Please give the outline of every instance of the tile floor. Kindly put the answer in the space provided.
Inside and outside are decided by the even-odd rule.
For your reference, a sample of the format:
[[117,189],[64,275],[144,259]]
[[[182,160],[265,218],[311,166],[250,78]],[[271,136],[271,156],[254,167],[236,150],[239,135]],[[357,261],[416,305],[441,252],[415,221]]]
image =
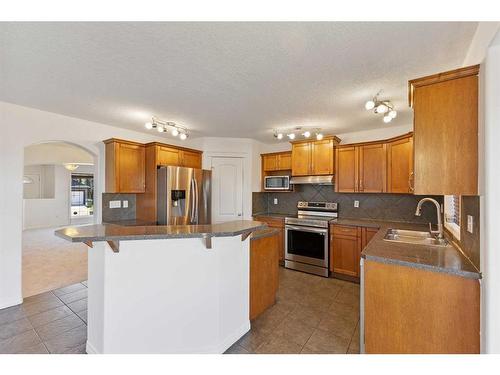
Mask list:
[[[334,279],[329,279],[280,268],[280,284],[276,304],[252,322],[252,330],[225,352],[229,354],[267,353],[300,354],[352,354],[359,353],[359,285]],[[24,299],[24,304],[0,310],[0,353],[84,353],[87,333],[87,292],[86,281]]]
[[252,322],[252,329],[230,348],[225,353],[230,354],[248,354],[252,353],[263,354],[279,353],[286,354],[359,354],[359,285],[354,283],[320,277],[286,269],[280,267],[280,283],[276,304]]
[[0,353],[32,354],[53,353],[61,354],[66,353],[76,354],[85,353],[85,349],[87,334],[87,289],[86,282],[69,285],[62,288],[25,298],[23,304],[0,310]]

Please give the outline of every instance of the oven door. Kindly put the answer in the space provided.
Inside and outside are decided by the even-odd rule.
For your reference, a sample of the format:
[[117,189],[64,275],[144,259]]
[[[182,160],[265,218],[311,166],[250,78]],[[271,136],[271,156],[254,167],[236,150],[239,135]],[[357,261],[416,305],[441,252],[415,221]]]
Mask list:
[[291,225],[285,225],[285,259],[328,268],[329,250],[328,228],[319,228]]

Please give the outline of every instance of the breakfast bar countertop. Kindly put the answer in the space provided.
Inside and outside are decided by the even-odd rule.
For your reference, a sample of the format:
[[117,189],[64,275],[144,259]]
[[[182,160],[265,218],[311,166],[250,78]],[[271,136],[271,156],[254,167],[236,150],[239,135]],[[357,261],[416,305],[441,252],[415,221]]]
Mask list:
[[69,227],[54,231],[57,236],[72,242],[107,241],[131,240],[167,239],[190,238],[223,237],[230,237],[248,233],[267,228],[266,224],[261,222],[249,220],[241,220],[215,224],[197,225],[132,225],[110,224],[101,224],[81,226]]

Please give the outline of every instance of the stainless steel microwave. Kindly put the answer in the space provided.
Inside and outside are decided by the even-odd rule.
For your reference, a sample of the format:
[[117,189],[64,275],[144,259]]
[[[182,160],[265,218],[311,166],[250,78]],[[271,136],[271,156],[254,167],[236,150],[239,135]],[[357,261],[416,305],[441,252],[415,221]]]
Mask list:
[[288,176],[268,176],[264,177],[264,190],[290,190],[290,177]]

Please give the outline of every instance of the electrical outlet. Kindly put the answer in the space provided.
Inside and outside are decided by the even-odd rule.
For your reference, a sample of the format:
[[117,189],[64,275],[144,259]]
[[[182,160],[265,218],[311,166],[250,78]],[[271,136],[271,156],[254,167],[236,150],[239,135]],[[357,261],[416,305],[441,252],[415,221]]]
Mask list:
[[274,198],[273,200],[273,204],[276,205],[278,204],[278,198]]
[[355,208],[359,208],[359,201],[357,200],[354,201],[354,206]]
[[473,233],[473,216],[471,215],[467,215],[467,230],[469,233]]
[[117,200],[118,201],[114,200],[116,201],[109,201],[109,208],[121,208],[121,201]]
[[128,208],[128,200],[124,200],[123,202],[122,200],[122,207],[124,208]]

